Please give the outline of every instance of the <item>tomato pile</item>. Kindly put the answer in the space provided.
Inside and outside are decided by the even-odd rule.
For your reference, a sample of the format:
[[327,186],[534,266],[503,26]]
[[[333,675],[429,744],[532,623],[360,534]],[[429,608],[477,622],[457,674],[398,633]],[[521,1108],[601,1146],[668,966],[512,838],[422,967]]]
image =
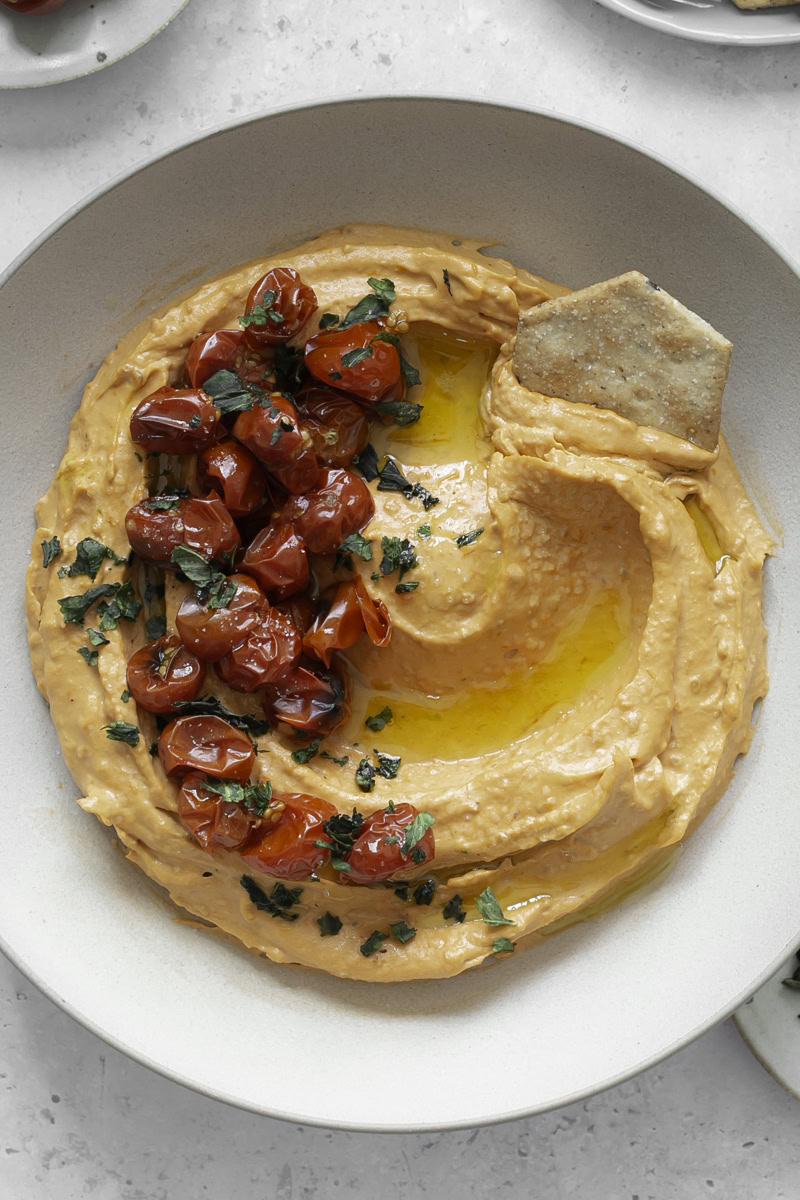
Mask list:
[[256,754],[248,733],[224,717],[205,712],[174,716],[177,707],[198,699],[209,667],[234,691],[258,694],[268,719],[299,737],[325,737],[341,725],[349,711],[347,676],[335,656],[365,634],[377,647],[389,644],[392,623],[383,602],[372,598],[357,573],[320,594],[313,559],[337,555],[344,540],[364,528],[375,512],[371,492],[349,465],[367,443],[375,404],[401,401],[406,387],[396,336],[388,328],[387,280],[369,280],[374,291],[343,318],[325,313],[303,350],[290,345],[318,310],[316,294],[293,269],[271,269],[252,287],[239,328],[198,335],[187,353],[183,388],[163,387],[141,401],[130,418],[130,438],[143,452],[182,459],[181,479],[193,485],[151,495],[129,509],[124,523],[131,547],[140,560],[156,569],[179,572],[194,584],[176,612],[176,632],[153,639],[128,660],[127,685],[133,699],[163,723],[157,751],[165,771],[180,783],[178,814],[185,828],[205,850],[237,849],[249,867],[286,879],[308,878],[330,859],[350,882],[373,883],[434,858],[433,834],[428,828],[414,838],[410,855],[406,831],[418,814],[406,803],[361,821],[342,842],[329,835],[339,817],[330,802],[305,794],[275,794],[249,782]]

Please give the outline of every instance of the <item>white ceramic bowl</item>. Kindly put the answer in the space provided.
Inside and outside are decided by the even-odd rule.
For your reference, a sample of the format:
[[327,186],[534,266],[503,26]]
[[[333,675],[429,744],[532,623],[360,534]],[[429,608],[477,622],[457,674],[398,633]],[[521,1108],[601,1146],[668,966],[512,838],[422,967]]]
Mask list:
[[[799,648],[797,479],[800,281],[790,265],[751,225],[673,169],[619,140],[551,116],[478,102],[395,98],[325,104],[286,111],[225,129],[163,156],[95,196],[47,233],[10,270],[0,293],[4,325],[0,362],[4,579],[0,633],[3,781],[0,850],[0,931],[7,954],[55,1001],[119,1048],[181,1082],[254,1110],[306,1122],[377,1130],[476,1125],[545,1109],[596,1091],[662,1057],[732,1010],[800,939],[800,822],[796,763]],[[514,959],[446,981],[378,987],[272,965],[178,919],[144,876],[114,852],[108,832],[78,808],[46,710],[30,676],[22,620],[22,588],[36,500],[53,475],[83,386],[120,334],[181,291],[237,262],[304,240],[325,227],[352,221],[392,222],[477,236],[525,267],[577,287],[636,266],[722,329],[736,344],[723,424],[749,486],[784,542],[766,574],[772,687],[749,752],[721,803],[688,843],[675,868],[652,889]]]
[[793,7],[754,11],[744,11],[735,6],[731,0],[720,0],[705,7],[665,0],[598,0],[606,7],[639,23],[686,39],[709,43],[743,46],[776,46],[800,41],[800,9]]

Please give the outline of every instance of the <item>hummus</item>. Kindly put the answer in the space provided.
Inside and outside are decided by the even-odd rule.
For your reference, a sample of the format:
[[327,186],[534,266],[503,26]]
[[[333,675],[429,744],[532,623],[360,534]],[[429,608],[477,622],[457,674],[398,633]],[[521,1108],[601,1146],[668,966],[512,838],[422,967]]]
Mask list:
[[[656,871],[720,796],[750,739],[752,709],[767,687],[760,575],[770,544],[723,441],[714,452],[600,409],[528,392],[515,378],[510,359],[518,313],[566,290],[479,252],[479,244],[408,230],[352,226],[327,233],[296,249],[234,269],[139,326],[111,353],[86,391],[56,478],[41,503],[27,590],[27,618],[33,667],[86,810],[114,828],[128,857],[168,891],[174,903],[276,962],[302,963],[343,977],[387,981],[452,976],[595,910]],[[128,437],[131,412],[145,396],[180,379],[188,347],[197,332],[234,327],[252,283],[273,266],[292,266],[317,293],[320,312],[343,312],[363,295],[370,275],[393,279],[404,352],[423,378],[408,398],[425,406],[418,423],[373,431],[375,448],[440,500],[434,508],[371,484],[376,512],[363,536],[408,538],[416,547],[415,590],[398,594],[369,561],[354,560],[368,591],[387,605],[394,629],[388,647],[362,640],[344,655],[353,693],[350,717],[307,763],[292,759],[298,743],[274,730],[260,737],[253,781],[269,780],[276,791],[309,793],[365,815],[406,800],[435,817],[436,860],[405,887],[347,885],[328,869],[303,886],[294,921],[276,919],[250,902],[237,852],[205,853],[176,818],[176,785],[148,749],[157,732],[155,718],[124,699],[127,660],[146,640],[142,621],[117,624],[92,667],[77,653],[86,631],[63,620],[57,601],[85,584],[43,567],[40,543],[58,536],[67,562],[78,541],[90,535],[126,559],[125,513],[147,494],[147,462]],[[396,778],[379,777],[368,795],[356,786],[355,767],[375,750],[401,758]],[[258,701],[231,691],[210,671],[205,689],[236,710],[258,711]],[[134,721],[142,732],[137,746],[108,739],[106,725]],[[168,576],[166,603],[169,630],[186,586]],[[126,579],[128,567],[106,559],[95,583]],[[363,723],[388,706],[393,718],[380,730]],[[489,887],[505,924],[476,899]],[[337,936],[321,936],[325,913],[342,921]],[[401,922],[417,932],[404,942],[389,932]],[[362,947],[376,930],[386,935],[369,955]]]

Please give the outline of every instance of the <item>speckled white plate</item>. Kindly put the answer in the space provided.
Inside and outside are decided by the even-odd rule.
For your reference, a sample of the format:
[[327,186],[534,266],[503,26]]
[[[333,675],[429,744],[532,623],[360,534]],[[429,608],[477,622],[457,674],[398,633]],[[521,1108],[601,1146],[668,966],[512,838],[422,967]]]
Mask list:
[[800,991],[785,987],[782,981],[791,975],[798,966],[798,958],[793,954],[780,968],[735,1014],[735,1023],[748,1047],[769,1073],[795,1098],[800,1099]]
[[642,24],[688,39],[719,44],[748,45],[775,45],[800,41],[800,7],[745,12],[739,9],[729,0],[722,0],[708,8],[697,8],[687,4],[673,3],[669,0],[597,0],[604,6]]
[[63,7],[53,12],[40,15],[16,13],[0,5],[0,87],[11,88],[33,87],[62,82],[90,74],[120,59],[144,45],[161,31],[187,4],[189,0],[68,0]]
[[[371,1130],[471,1126],[548,1109],[603,1088],[673,1051],[738,1006],[800,941],[800,808],[797,803],[796,716],[800,702],[800,564],[797,500],[800,278],[776,248],[722,203],[667,165],[618,139],[549,115],[472,101],[391,98],[320,104],[253,119],[187,145],[120,179],[63,219],[21,256],[0,285],[0,445],[8,449],[0,489],[3,524],[3,586],[0,590],[0,829],[0,944],[28,976],[83,1023],[135,1058],[194,1088],[255,1110],[300,1121]],[[726,794],[661,881],[593,921],[573,927],[527,952],[451,980],[380,987],[336,980],[304,969],[275,966],[179,919],[144,876],[115,853],[109,833],[78,807],[44,704],[31,679],[22,621],[22,593],[36,500],[53,476],[84,384],[122,333],[176,295],[236,263],[303,241],[325,227],[352,221],[391,222],[479,237],[522,266],[578,287],[637,266],[732,338],[735,349],[723,424],[746,480],[784,543],[766,573],[771,688],[748,753]]]

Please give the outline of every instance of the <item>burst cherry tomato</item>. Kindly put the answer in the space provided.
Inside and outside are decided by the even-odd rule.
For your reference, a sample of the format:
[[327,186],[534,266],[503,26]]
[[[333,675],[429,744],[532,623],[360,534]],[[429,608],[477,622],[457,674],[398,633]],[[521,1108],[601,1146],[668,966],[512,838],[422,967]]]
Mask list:
[[193,388],[202,388],[209,378],[221,369],[236,372],[241,379],[269,391],[274,378],[271,357],[266,358],[246,345],[244,331],[222,330],[212,333],[198,335],[191,344],[187,356],[185,366],[187,377]]
[[321,482],[313,491],[290,498],[281,513],[280,520],[294,523],[296,529],[311,552],[319,554],[334,554],[344,538],[364,526],[374,514],[374,503],[370,492],[363,480],[353,472],[343,468],[323,469]]
[[302,428],[306,429],[311,437],[314,453],[321,462],[334,466],[347,466],[365,446],[369,437],[369,417],[364,408],[355,401],[329,387],[313,384],[303,388],[297,396],[298,411]]
[[204,776],[198,773],[191,773],[185,777],[178,795],[178,814],[182,824],[204,850],[211,852],[218,848],[235,849],[243,845],[260,824],[260,819],[238,804],[226,801],[207,787]]
[[208,598],[201,600],[194,591],[186,595],[176,614],[176,626],[182,640],[199,659],[213,661],[220,659],[259,626],[268,609],[268,602],[257,583],[246,574],[234,574],[227,581],[235,586],[235,591],[230,601],[223,607],[211,607]]
[[398,803],[393,812],[381,811],[374,813],[366,819],[347,859],[350,869],[347,876],[348,882],[361,883],[371,883],[385,880],[400,871],[430,863],[434,859],[435,847],[433,831],[429,828],[413,848],[414,854],[402,852],[407,830],[417,815],[416,809],[409,803]]
[[152,641],[133,654],[127,665],[127,687],[136,703],[148,711],[156,713],[172,712],[174,702],[194,699],[198,695],[205,676],[205,668],[181,643],[179,638],[173,634]]
[[235,551],[239,545],[239,534],[228,511],[218,497],[203,499],[198,498],[180,499],[175,507],[166,510],[161,507],[170,497],[163,496],[156,499],[141,501],[126,513],[125,523],[128,540],[133,550],[142,560],[163,568],[172,568],[171,553],[178,545],[186,545],[202,554],[205,558],[219,560]]
[[279,267],[270,271],[255,284],[248,296],[245,311],[245,319],[249,321],[245,330],[245,338],[249,346],[259,349],[285,342],[296,336],[317,309],[317,299],[314,290],[302,283],[299,275],[292,269]]
[[274,719],[290,726],[297,732],[313,736],[330,734],[345,721],[349,712],[349,691],[346,677],[334,664],[327,670],[320,664],[302,660],[298,665],[284,676],[278,684],[266,686],[263,693],[265,705]]
[[318,486],[320,473],[313,450],[307,445],[299,427],[293,405],[281,393],[271,393],[268,407],[256,402],[250,410],[240,413],[232,430],[234,437],[245,445],[275,476],[292,493],[302,493]]
[[235,690],[243,692],[251,692],[264,685],[277,683],[289,671],[296,666],[301,654],[302,643],[300,634],[290,617],[272,607],[264,616],[259,626],[250,633],[216,664],[217,673],[223,681]]
[[329,851],[314,844],[318,841],[326,841],[322,823],[336,814],[335,806],[323,799],[309,795],[288,793],[273,796],[273,801],[284,804],[283,813],[274,826],[245,848],[242,854],[243,861],[252,869],[280,878],[296,880],[307,879],[321,867]]
[[130,422],[130,435],[134,443],[150,451],[175,455],[193,454],[215,443],[221,435],[217,412],[211,400],[201,392],[163,387],[141,401],[132,414]]
[[313,623],[315,615],[315,605],[308,595],[297,594],[284,601],[278,602],[275,606],[278,610],[284,613],[291,619],[301,635],[306,634]]
[[329,666],[333,651],[347,649],[354,644],[365,630],[374,644],[381,647],[387,645],[391,636],[391,622],[384,603],[372,599],[359,575],[339,585],[327,614],[318,619],[303,641],[303,649]]
[[377,402],[400,383],[401,376],[400,360],[397,349],[390,342],[373,340],[385,330],[378,321],[368,321],[355,324],[345,329],[325,330],[310,338],[305,347],[305,364],[310,374],[321,383],[359,397],[364,401]]
[[303,542],[291,524],[285,523],[267,527],[258,534],[247,548],[241,560],[241,568],[253,576],[272,599],[281,600],[306,589],[310,576],[307,553]]
[[198,476],[203,487],[220,493],[226,507],[233,517],[240,518],[252,512],[263,503],[266,492],[266,481],[263,471],[254,455],[237,441],[226,440],[204,450],[198,457]]
[[212,715],[180,717],[166,726],[159,739],[158,752],[164,769],[169,775],[181,776],[191,772],[202,772],[210,776],[247,783],[255,761],[255,752],[248,736],[224,719]]
[[56,10],[64,4],[66,0],[20,0],[20,2],[12,2],[12,0],[0,0],[0,2],[15,12],[33,14],[42,14]]

